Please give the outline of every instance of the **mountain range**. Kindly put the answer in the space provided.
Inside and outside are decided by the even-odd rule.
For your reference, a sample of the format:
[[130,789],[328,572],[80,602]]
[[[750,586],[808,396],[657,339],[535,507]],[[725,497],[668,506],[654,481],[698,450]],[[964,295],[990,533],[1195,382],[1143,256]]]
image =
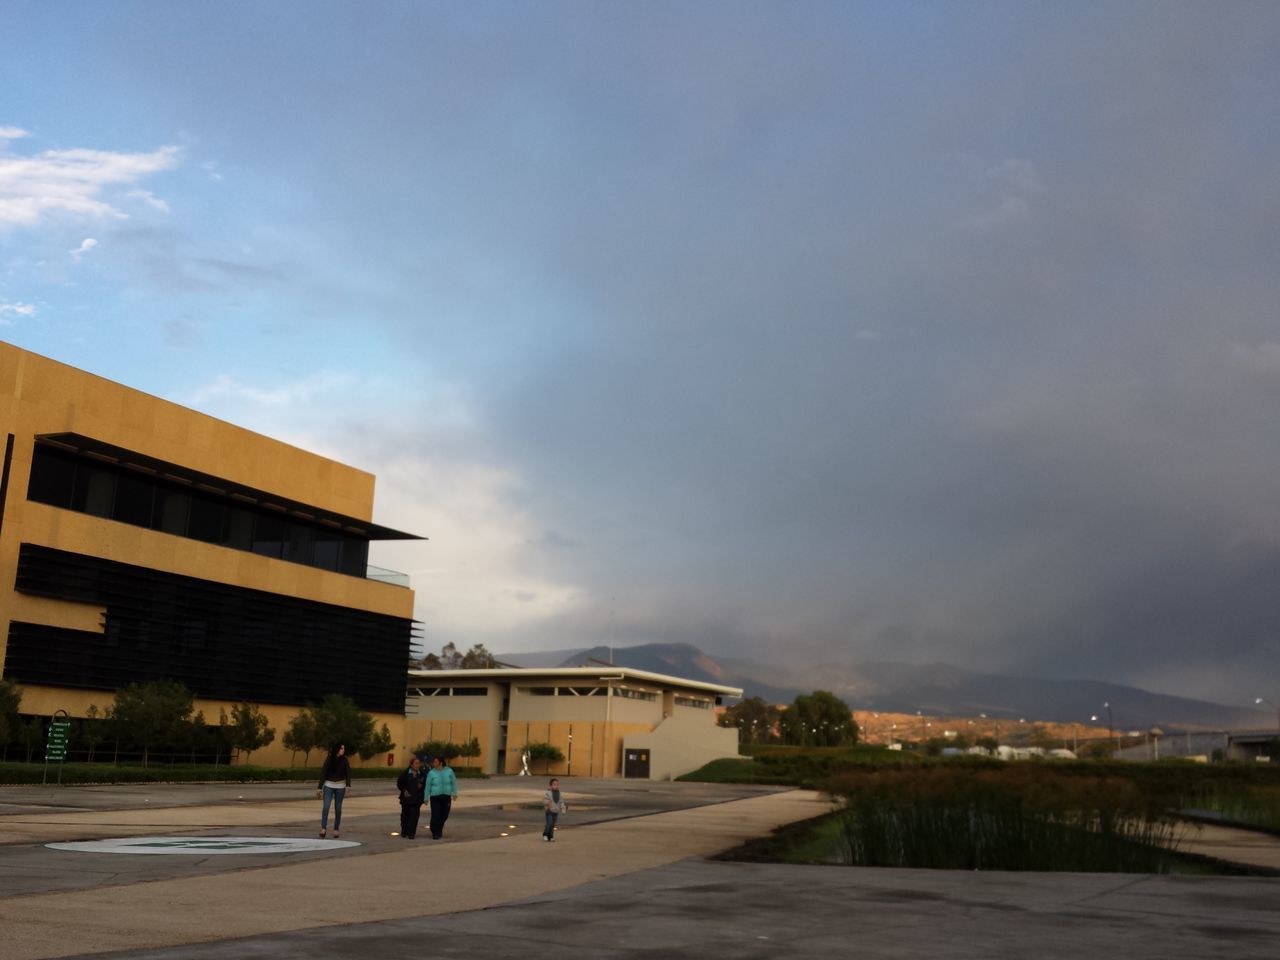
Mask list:
[[854,709],[941,716],[1006,718],[1059,723],[1108,722],[1106,703],[1110,705],[1110,720],[1116,730],[1163,729],[1264,729],[1275,725],[1275,717],[1267,711],[1157,693],[1130,686],[1091,680],[1020,677],[976,672],[945,664],[914,665],[888,662],[861,662],[781,665],[712,656],[689,644],[653,643],[627,647],[598,647],[503,655],[497,658],[508,665],[529,667],[582,666],[589,660],[741,688],[745,697],[757,696],[772,703],[788,703],[798,694],[828,689]]

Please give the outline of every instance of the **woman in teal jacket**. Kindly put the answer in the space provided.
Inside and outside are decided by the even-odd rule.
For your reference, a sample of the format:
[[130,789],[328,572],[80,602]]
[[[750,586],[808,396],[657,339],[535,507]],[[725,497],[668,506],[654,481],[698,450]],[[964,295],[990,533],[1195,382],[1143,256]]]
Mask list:
[[446,766],[443,757],[437,756],[432,759],[432,768],[428,774],[426,790],[430,807],[430,822],[429,827],[432,839],[437,840],[441,838],[445,822],[449,817],[452,802],[458,795],[456,779],[453,770]]

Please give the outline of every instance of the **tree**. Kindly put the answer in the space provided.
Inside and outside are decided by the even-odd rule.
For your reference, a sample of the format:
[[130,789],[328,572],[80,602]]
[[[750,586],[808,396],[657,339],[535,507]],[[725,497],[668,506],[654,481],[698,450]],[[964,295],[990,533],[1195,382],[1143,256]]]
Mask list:
[[462,669],[492,669],[497,668],[498,664],[497,660],[485,647],[482,643],[477,643],[462,657],[461,664]]
[[414,748],[411,752],[416,755],[441,756],[451,762],[458,757],[469,758],[479,757],[482,751],[478,739],[474,737],[469,741],[461,744],[436,740],[423,742]]
[[87,761],[92,764],[96,747],[105,740],[107,734],[105,722],[100,717],[99,708],[95,705],[90,705],[86,710],[86,716],[78,725],[79,740],[87,747]]
[[850,745],[857,742],[858,732],[849,707],[841,700],[828,691],[818,690],[811,694],[797,696],[780,721],[784,731],[784,742],[808,746],[837,746]]
[[316,744],[324,748],[340,742],[346,746],[348,756],[358,753],[375,736],[373,716],[361,710],[353,700],[343,694],[328,694],[315,711]]
[[20,724],[18,712],[23,693],[14,682],[6,679],[0,679],[0,744],[8,744],[18,731]]
[[144,684],[134,683],[116,692],[114,702],[108,713],[120,735],[128,738],[142,747],[144,768],[148,766],[150,748],[161,743],[171,744],[185,739],[191,728],[194,698],[192,692],[182,684],[174,681],[154,681]]
[[36,749],[44,742],[46,734],[45,724],[41,717],[31,717],[24,723],[20,723],[18,728],[19,740],[25,748],[27,762],[31,762]]
[[750,697],[727,709],[721,715],[718,721],[720,726],[737,728],[739,732],[739,744],[765,743],[775,739],[774,731],[778,724],[781,711],[774,705],[768,703],[759,697]]
[[553,744],[542,742],[526,743],[524,749],[528,752],[530,761],[535,762],[539,760],[544,760],[544,773],[549,773],[550,764],[564,761],[564,756],[561,750]]
[[421,743],[411,751],[416,755],[426,755],[432,757],[440,756],[450,761],[463,754],[463,749],[461,745],[446,741],[432,740]]
[[304,765],[309,764],[309,753],[319,745],[316,728],[316,716],[314,708],[306,707],[291,718],[288,728],[284,734],[282,740],[283,745],[292,752],[295,757],[297,752],[304,752]]
[[464,654],[460,653],[454,643],[450,642],[443,646],[439,655],[427,653],[421,662],[424,669],[434,670],[481,669],[493,669],[499,666],[498,662],[482,643],[476,644]]
[[479,757],[482,751],[478,738],[472,737],[468,742],[462,745],[459,755],[469,760]]
[[228,740],[231,747],[244,752],[246,763],[252,751],[267,746],[275,740],[275,730],[269,726],[267,717],[262,714],[258,705],[245,702],[233,704],[228,729]]
[[380,730],[372,734],[369,740],[356,749],[363,762],[367,762],[375,755],[392,751],[397,744],[392,740],[388,725],[384,723]]

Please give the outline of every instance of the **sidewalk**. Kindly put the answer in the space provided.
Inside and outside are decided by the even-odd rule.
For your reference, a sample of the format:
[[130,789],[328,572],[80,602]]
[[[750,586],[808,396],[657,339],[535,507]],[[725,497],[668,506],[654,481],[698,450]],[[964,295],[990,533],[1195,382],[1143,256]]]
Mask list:
[[[718,852],[786,823],[817,815],[829,808],[815,793],[794,791],[564,830],[558,844],[544,844],[536,832],[467,842],[417,842],[370,855],[316,860],[228,872],[14,897],[0,901],[0,928],[6,960],[23,960],[196,943],[351,923],[389,920],[474,910]],[[146,833],[173,833],[210,823],[209,808],[167,808],[146,827]],[[92,822],[75,823],[82,836],[139,834],[150,811],[112,811],[110,829],[83,830]],[[40,830],[65,834],[66,820],[86,818],[85,814],[55,814]],[[75,936],[50,936],[50,918],[71,918]],[[274,805],[267,809],[273,818],[300,813],[310,820],[316,805],[309,803],[295,811]],[[378,797],[367,800],[392,810],[394,798]],[[94,856],[46,851],[47,855],[68,858]],[[485,802],[505,800],[501,791],[486,794]],[[344,819],[355,816],[360,798],[355,797]],[[518,797],[527,801],[530,790],[521,786]],[[74,859],[63,859],[67,869],[74,868]],[[347,828],[344,838],[358,836]]]
[[[342,835],[364,845],[339,854],[277,857],[169,857],[63,853],[15,837],[252,832],[314,837],[315,803],[278,791],[262,804],[221,795],[214,802],[150,807],[148,797],[134,796],[119,810],[97,797],[95,811],[42,804],[39,797],[0,796],[0,805],[16,812],[0,818],[0,863],[12,864],[7,896],[0,896],[0,954],[9,960],[104,954],[134,960],[284,960],[340,953],[525,960],[534,953],[551,953],[559,960],[735,957],[774,960],[780,952],[803,958],[889,957],[928,960],[1070,960],[1100,952],[1121,953],[1129,960],[1273,960],[1280,952],[1280,879],[1099,874],[971,873],[715,862],[702,859],[776,827],[830,809],[817,794],[687,784],[583,783],[569,794],[572,811],[556,844],[540,842],[529,782],[506,780],[465,789],[442,843],[401,841],[386,830],[395,820],[395,798],[377,795],[349,798]],[[1198,852],[1275,857],[1280,842],[1254,844],[1216,826],[1201,832]]]

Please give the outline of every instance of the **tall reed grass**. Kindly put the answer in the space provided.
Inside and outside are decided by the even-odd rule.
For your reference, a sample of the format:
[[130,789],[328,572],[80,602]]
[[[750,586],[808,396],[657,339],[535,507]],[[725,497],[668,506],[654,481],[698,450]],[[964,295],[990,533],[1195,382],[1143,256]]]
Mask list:
[[1161,805],[1126,778],[1102,775],[1094,777],[1065,774],[1039,764],[990,770],[926,767],[849,772],[835,776],[829,787],[840,808],[837,861],[856,865],[975,870],[1011,870],[1166,873],[1173,863],[1180,829]]

